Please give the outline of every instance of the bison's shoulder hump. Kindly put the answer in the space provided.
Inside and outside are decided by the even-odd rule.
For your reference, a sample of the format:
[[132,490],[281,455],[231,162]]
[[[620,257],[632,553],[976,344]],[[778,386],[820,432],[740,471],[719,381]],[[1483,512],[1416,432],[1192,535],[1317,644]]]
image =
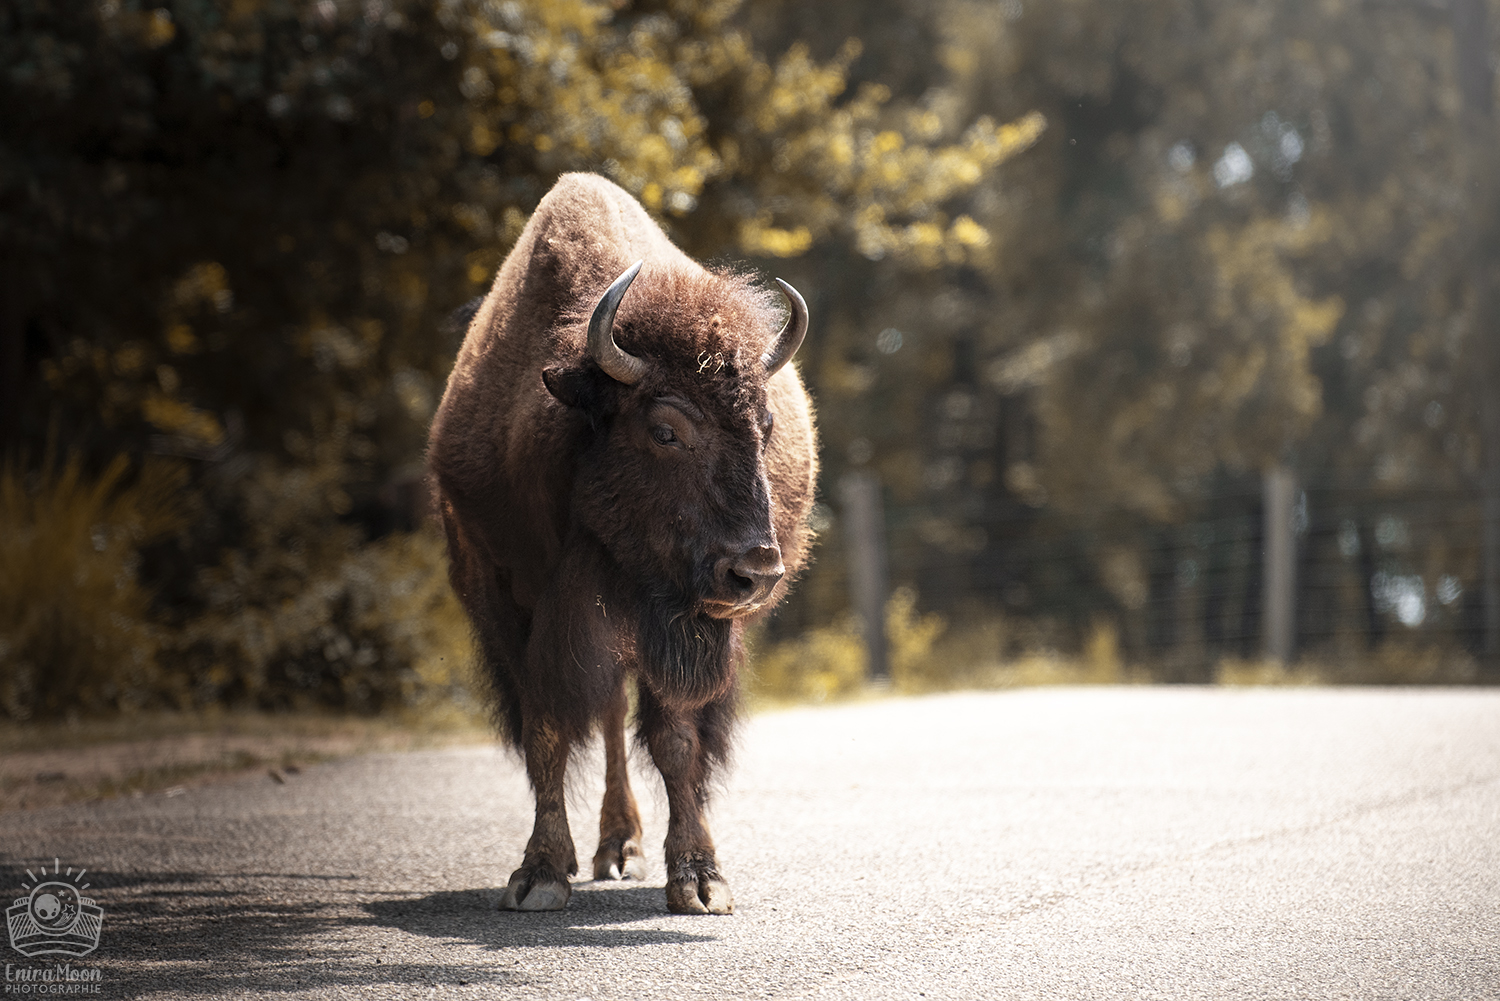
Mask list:
[[582,292],[613,280],[634,261],[644,259],[655,263],[694,267],[689,259],[673,245],[663,231],[631,194],[607,179],[594,174],[572,173],[563,175],[539,204],[533,219],[534,231],[531,254],[554,271],[562,284]]

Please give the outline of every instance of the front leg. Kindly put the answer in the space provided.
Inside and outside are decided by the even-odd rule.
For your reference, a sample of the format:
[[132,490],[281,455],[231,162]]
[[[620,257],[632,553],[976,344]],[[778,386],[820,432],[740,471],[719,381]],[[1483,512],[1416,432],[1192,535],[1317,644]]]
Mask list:
[[[536,797],[536,823],[521,867],[512,875],[500,906],[511,910],[562,910],[572,893],[567,879],[579,869],[565,807],[564,779],[569,752],[587,738],[592,723],[607,711],[619,684],[620,668],[617,662],[618,617],[612,622],[604,612],[612,593],[605,586],[606,557],[596,542],[575,533],[570,536],[560,561],[551,571],[551,580],[533,611],[524,664],[516,686],[524,696],[521,731],[527,771]],[[597,604],[579,596],[598,596]]]
[[724,758],[732,709],[727,700],[686,711],[665,707],[643,685],[640,691],[640,732],[664,781],[670,812],[665,846],[668,908],[675,913],[732,913],[733,903],[729,888],[718,868],[715,849],[704,815],[710,766]]
[[501,909],[530,911],[557,910],[565,907],[571,894],[568,877],[578,872],[575,848],[568,824],[564,794],[564,779],[570,744],[557,724],[534,712],[525,715],[522,737],[527,770],[536,798],[536,813],[533,833],[527,845],[522,866],[512,874],[500,905]]

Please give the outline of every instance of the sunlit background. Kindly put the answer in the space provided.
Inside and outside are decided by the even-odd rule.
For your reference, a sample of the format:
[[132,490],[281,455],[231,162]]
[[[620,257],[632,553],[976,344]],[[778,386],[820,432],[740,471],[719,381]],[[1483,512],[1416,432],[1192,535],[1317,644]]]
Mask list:
[[463,330],[449,314],[485,289],[536,203],[561,171],[596,170],[627,188],[700,260],[745,261],[806,293],[814,325],[796,364],[818,403],[823,465],[815,562],[782,612],[755,634],[749,689],[763,699],[834,697],[861,689],[874,661],[897,691],[1055,682],[1471,683],[1500,680],[1500,222],[1495,69],[1500,12],[1490,0],[1049,0],[661,0],[100,0],[10,0],[0,10],[0,720],[21,721],[211,707],[436,713],[472,710],[467,627],[446,583],[442,542],[426,518],[422,443]]

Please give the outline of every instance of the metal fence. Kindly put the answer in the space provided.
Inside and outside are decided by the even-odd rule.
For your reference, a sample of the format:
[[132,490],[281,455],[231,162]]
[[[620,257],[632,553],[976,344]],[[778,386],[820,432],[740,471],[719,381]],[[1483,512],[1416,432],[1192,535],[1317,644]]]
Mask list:
[[996,658],[1013,657],[1029,645],[1067,653],[1079,651],[1103,622],[1117,631],[1123,656],[1169,680],[1209,680],[1218,661],[1228,658],[1331,662],[1359,660],[1387,648],[1424,652],[1471,665],[1443,676],[1486,678],[1481,541],[1481,497],[1477,490],[1431,488],[1384,491],[1300,482],[1289,469],[1222,485],[1198,500],[1194,516],[1172,524],[1153,524],[1120,516],[1070,519],[1015,503],[972,511],[935,535],[932,507],[884,502],[871,473],[844,477],[814,565],[791,606],[773,630],[787,635],[852,609],[868,622],[879,596],[898,586],[915,588],[922,610],[941,612],[955,629],[989,617],[1010,623]]

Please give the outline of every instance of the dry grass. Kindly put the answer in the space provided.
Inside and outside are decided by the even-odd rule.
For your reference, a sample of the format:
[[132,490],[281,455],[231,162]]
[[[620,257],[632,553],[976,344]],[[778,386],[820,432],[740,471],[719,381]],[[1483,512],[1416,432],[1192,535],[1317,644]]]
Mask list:
[[457,706],[442,712],[403,712],[377,717],[353,717],[333,714],[179,713],[141,714],[105,720],[37,723],[8,727],[0,736],[0,809],[30,808],[125,795],[142,795],[206,782],[260,768],[279,775],[313,763],[364,753],[484,742],[494,738],[487,720],[479,713]]
[[917,595],[905,587],[895,592],[887,605],[885,622],[891,672],[890,684],[873,687],[866,682],[864,644],[854,620],[844,620],[831,627],[813,630],[795,641],[752,649],[749,694],[752,707],[767,707],[799,702],[867,698],[890,694],[919,694],[944,691],[1059,685],[1144,683],[1151,680],[1147,672],[1126,666],[1120,655],[1117,629],[1108,621],[1097,622],[1081,654],[1071,656],[1044,647],[1005,659],[996,654],[1005,648],[1012,624],[999,615],[980,619],[953,630],[941,615],[917,613]]
[[76,455],[60,467],[50,456],[39,471],[28,475],[13,461],[0,470],[0,715],[20,720],[79,712],[94,713],[129,710],[159,695],[164,685],[156,659],[165,635],[148,620],[150,596],[137,580],[138,549],[144,543],[172,530],[181,522],[174,498],[184,479],[178,467],[150,463],[130,478],[127,460],[118,457],[96,478],[88,477]]
[[1479,665],[1472,655],[1463,650],[1441,645],[1421,645],[1396,639],[1387,641],[1373,651],[1347,652],[1313,651],[1290,666],[1267,660],[1242,660],[1227,658],[1219,663],[1216,678],[1221,685],[1462,685],[1475,683],[1479,676]]
[[13,461],[0,470],[0,718],[18,722],[138,713],[143,710],[238,706],[263,710],[432,711],[469,699],[470,628],[447,582],[443,537],[431,527],[365,542],[359,528],[319,518],[322,482],[270,468],[256,471],[246,514],[255,526],[245,548],[224,552],[218,564],[200,569],[191,617],[180,623],[152,605],[152,596],[137,577],[141,547],[182,527],[185,477],[178,466],[149,462],[134,472],[123,458],[91,477],[76,456],[61,465],[50,459],[34,472]]
[[[885,695],[1059,685],[1155,684],[1163,674],[1164,664],[1126,664],[1121,652],[1117,627],[1109,619],[1096,620],[1082,651],[1073,654],[1047,647],[1044,634],[1025,632],[1025,624],[1013,622],[1000,615],[976,616],[959,628],[952,628],[938,615],[917,613],[915,593],[900,589],[887,604],[886,631],[891,660],[891,683],[880,687],[866,683],[864,643],[852,619],[812,631],[795,641],[752,648],[749,694],[752,707],[771,707],[800,702],[871,698]],[[1480,673],[1474,657],[1461,649],[1396,640],[1389,640],[1374,651],[1313,651],[1289,666],[1267,659],[1221,658],[1204,674],[1214,683],[1227,686],[1386,685],[1462,685],[1475,683]],[[1020,646],[1023,651],[1003,657],[999,652]]]

